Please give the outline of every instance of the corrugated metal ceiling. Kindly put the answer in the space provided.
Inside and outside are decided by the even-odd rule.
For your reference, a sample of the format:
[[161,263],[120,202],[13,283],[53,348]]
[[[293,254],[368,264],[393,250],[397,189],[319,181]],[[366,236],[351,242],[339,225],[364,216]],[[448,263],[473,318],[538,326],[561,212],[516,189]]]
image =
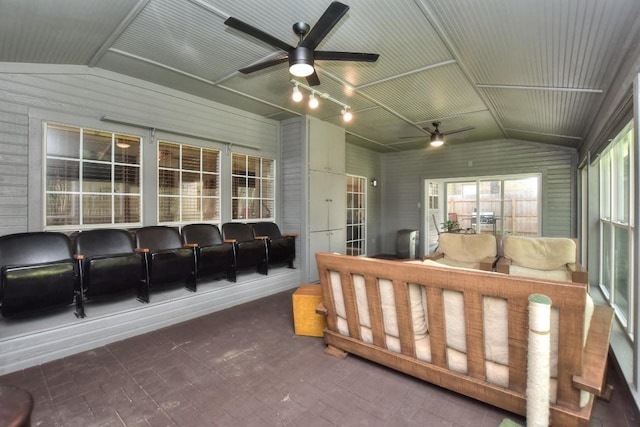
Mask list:
[[[579,148],[626,53],[624,48],[638,42],[638,34],[630,33],[640,13],[640,2],[633,0],[521,0],[459,1],[441,0],[344,0],[351,9],[319,45],[320,50],[361,51],[381,54],[377,63],[316,62],[316,68],[322,84],[315,89],[351,106],[355,116],[352,123],[345,125],[351,142],[382,152],[423,148],[429,135],[421,129],[441,120],[441,132],[469,126],[475,129],[446,137],[449,144],[505,138],[513,138]],[[324,99],[317,111],[291,101],[290,76],[284,64],[245,76],[235,70],[281,54],[277,49],[224,25],[224,20],[231,15],[295,46],[297,39],[290,26],[301,20],[313,26],[330,1],[277,0],[273,1],[201,0],[26,0],[0,2],[0,61],[58,64],[82,64],[111,70],[207,98],[278,120],[305,113],[339,124],[341,107]]]

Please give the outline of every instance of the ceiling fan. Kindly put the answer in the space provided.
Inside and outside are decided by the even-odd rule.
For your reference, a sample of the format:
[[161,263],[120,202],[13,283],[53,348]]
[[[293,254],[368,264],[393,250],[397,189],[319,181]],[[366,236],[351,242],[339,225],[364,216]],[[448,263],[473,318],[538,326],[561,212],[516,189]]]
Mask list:
[[316,51],[315,49],[346,13],[350,7],[335,1],[330,4],[312,29],[307,23],[298,22],[293,25],[293,30],[299,37],[298,43],[295,47],[254,27],[230,16],[224,23],[233,28],[243,32],[264,42],[287,52],[277,58],[259,63],[239,70],[241,73],[247,74],[267,68],[288,61],[290,73],[298,77],[306,77],[309,86],[315,86],[321,84],[314,68],[314,60],[375,62],[378,58],[379,54],[329,51]]
[[[442,123],[439,121],[435,121],[431,123],[434,128],[433,132],[428,126],[422,128],[430,134],[430,146],[438,147],[444,144],[444,136],[462,132],[474,129],[474,127],[470,126],[449,131],[444,132],[440,132],[439,127]],[[414,139],[417,137],[400,137],[403,138],[410,138]]]

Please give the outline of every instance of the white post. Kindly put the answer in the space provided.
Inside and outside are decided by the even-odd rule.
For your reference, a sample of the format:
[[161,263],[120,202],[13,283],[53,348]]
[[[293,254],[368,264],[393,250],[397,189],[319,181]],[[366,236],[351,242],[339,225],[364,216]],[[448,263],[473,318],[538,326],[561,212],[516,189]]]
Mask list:
[[527,373],[527,387],[526,391],[527,401],[526,415],[528,427],[545,427],[549,425],[549,399],[550,377],[550,335],[551,299],[545,295],[539,294],[529,295],[529,327]]

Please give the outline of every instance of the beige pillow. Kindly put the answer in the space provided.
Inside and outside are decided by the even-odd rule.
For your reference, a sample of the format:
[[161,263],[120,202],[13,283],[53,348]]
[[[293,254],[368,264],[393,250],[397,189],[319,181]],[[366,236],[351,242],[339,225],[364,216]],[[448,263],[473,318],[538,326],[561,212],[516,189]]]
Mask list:
[[495,257],[497,253],[497,249],[495,236],[487,234],[470,234],[442,233],[439,238],[439,252],[444,253],[445,257],[460,262],[477,262],[488,257]]
[[542,270],[554,270],[559,269],[568,264],[576,262],[576,245],[574,240],[567,238],[535,238],[515,236],[505,236],[503,240],[504,256],[511,259],[512,263],[524,267]]

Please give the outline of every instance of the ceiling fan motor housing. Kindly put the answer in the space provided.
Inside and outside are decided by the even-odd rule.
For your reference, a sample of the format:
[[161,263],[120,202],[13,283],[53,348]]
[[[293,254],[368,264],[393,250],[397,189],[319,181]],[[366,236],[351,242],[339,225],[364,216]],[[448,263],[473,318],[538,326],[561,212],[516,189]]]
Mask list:
[[290,52],[288,56],[289,62],[289,66],[291,67],[297,64],[305,64],[310,65],[312,68],[314,64],[314,53],[311,49],[304,47],[300,46],[295,48]]

